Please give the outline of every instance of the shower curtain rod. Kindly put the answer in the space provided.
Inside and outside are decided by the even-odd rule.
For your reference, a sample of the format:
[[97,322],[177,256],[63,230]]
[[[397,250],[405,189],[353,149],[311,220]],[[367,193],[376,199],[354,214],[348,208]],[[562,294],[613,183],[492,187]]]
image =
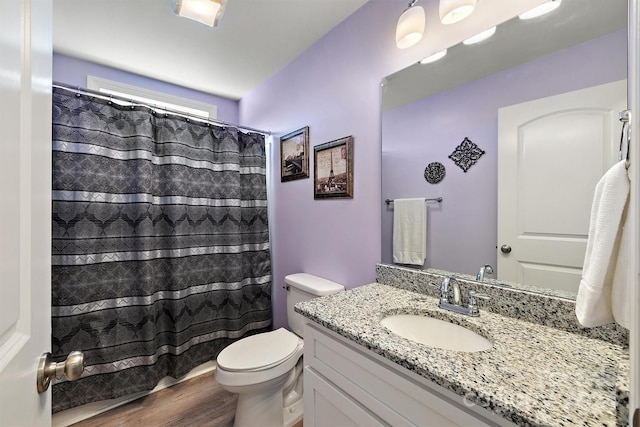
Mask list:
[[263,130],[226,122],[220,120],[212,119],[177,111],[142,102],[130,100],[125,97],[102,93],[94,90],[79,87],[57,82],[53,82],[52,87],[68,90],[75,93],[89,95],[107,100],[117,100],[129,103],[133,106],[141,106],[161,110],[167,113],[180,116],[188,119],[192,119],[236,128],[240,130],[246,130],[271,136],[271,132]]

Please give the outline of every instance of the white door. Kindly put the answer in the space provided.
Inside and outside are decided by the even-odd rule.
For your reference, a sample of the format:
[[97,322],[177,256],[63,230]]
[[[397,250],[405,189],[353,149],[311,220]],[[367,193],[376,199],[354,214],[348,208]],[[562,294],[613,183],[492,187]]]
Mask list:
[[591,208],[595,186],[600,178],[617,160],[621,126],[618,117],[619,111],[626,109],[626,80],[623,80],[503,108],[499,110],[498,172],[498,279],[577,292],[585,254]]
[[0,5],[0,160],[0,292],[0,425],[15,426],[49,425],[51,420],[50,391],[39,395],[36,390],[36,372],[40,355],[50,349],[51,323],[50,319],[51,183],[51,14],[52,0],[1,0]]

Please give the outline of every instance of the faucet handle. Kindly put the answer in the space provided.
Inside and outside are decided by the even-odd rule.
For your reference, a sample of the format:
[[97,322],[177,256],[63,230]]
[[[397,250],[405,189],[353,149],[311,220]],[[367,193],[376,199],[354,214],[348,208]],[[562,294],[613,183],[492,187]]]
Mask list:
[[449,278],[447,278],[440,284],[436,284],[436,283],[432,281],[428,282],[428,285],[434,287],[438,289],[440,293],[440,301],[441,305],[444,302],[448,302],[448,286],[449,280],[446,280]]
[[469,290],[468,295],[468,306],[469,316],[479,316],[479,312],[477,300],[479,299],[486,300],[490,300],[490,296],[486,294],[481,293],[477,293],[477,292],[473,290]]

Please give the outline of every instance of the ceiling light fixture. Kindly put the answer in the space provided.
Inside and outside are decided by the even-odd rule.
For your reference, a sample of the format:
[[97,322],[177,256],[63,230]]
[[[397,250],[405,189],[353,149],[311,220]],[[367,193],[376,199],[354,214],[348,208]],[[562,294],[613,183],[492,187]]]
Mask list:
[[478,43],[487,39],[494,35],[496,31],[496,26],[494,26],[473,36],[463,41],[463,44],[467,45],[471,45],[477,43]]
[[524,20],[529,19],[535,18],[541,16],[554,10],[560,6],[562,0],[551,0],[547,2],[535,7],[532,9],[519,15],[519,18]]
[[440,0],[439,7],[439,14],[442,24],[454,24],[466,18],[473,13],[477,2],[477,0]]
[[444,49],[444,50],[437,52],[426,58],[421,60],[419,64],[426,64],[434,62],[444,57],[447,53],[447,49]]
[[425,13],[423,7],[414,5],[418,0],[413,0],[405,11],[401,15],[398,21],[396,29],[396,43],[398,48],[403,49],[409,48],[417,43],[422,39],[425,27]]
[[172,0],[173,11],[178,15],[201,23],[212,27],[218,25],[219,20],[223,13],[226,0]]

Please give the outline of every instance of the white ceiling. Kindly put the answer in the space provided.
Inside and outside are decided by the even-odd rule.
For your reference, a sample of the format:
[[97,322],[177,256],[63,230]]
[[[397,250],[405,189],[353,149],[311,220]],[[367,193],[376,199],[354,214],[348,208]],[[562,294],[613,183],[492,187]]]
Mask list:
[[364,4],[368,0],[227,0],[227,6],[218,26],[213,28],[176,16],[171,9],[170,0],[54,0],[53,27],[53,44],[55,52],[232,99],[239,99],[270,77]]

